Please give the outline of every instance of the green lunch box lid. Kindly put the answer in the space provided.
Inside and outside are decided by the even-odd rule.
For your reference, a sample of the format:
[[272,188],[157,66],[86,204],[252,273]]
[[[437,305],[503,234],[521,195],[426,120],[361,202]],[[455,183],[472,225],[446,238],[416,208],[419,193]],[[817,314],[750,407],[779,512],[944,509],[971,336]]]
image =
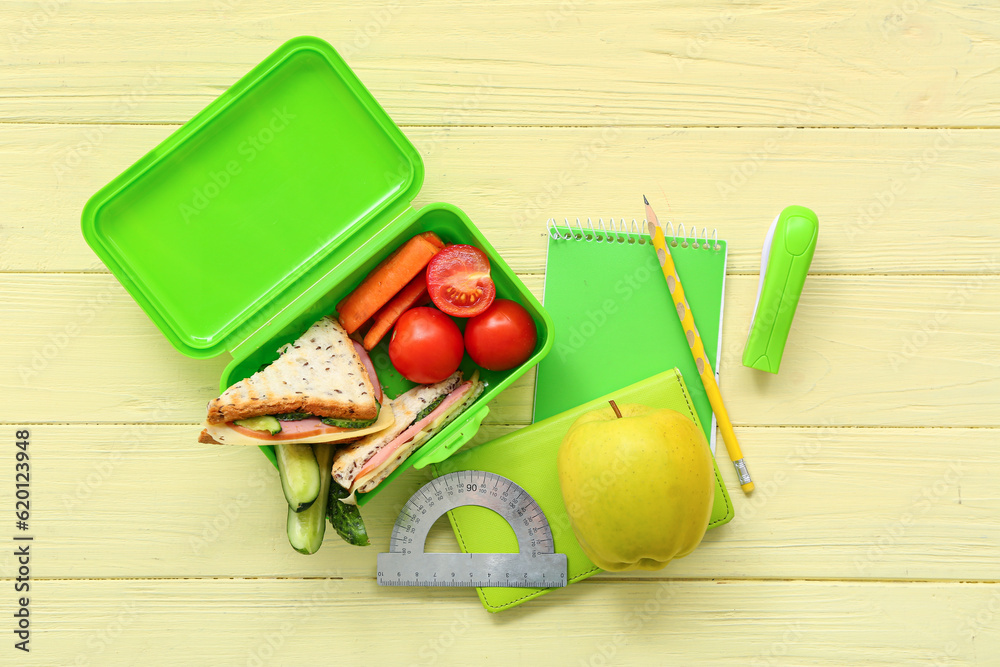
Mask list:
[[423,165],[419,153],[329,43],[311,36],[289,40],[208,106],[88,200],[81,218],[86,241],[176,348],[190,357],[210,357],[233,348],[260,328],[282,326],[298,296],[330,270],[320,261],[332,250],[360,232],[368,238],[406,210],[423,183]]

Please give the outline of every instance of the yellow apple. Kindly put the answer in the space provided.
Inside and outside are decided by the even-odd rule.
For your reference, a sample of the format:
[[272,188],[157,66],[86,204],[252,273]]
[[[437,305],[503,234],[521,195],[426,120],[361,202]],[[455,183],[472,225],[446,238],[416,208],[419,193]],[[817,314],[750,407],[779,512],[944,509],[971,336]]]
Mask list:
[[673,559],[687,555],[700,543],[706,531],[714,500],[714,466],[711,452],[702,430],[687,416],[670,409],[654,409],[643,405],[624,404],[618,407],[621,417],[617,416],[611,406],[586,413],[577,419],[566,433],[558,454],[558,470],[562,494],[575,535],[584,551],[594,563],[605,570],[660,569]]

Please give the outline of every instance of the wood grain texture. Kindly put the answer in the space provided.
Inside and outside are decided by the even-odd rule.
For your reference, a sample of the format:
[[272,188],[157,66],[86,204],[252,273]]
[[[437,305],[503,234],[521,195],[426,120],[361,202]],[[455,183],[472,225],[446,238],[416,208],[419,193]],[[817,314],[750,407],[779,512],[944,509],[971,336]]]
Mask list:
[[289,8],[262,0],[220,0],[209,5],[196,2],[53,2],[50,6],[8,1],[0,3],[0,34],[5,34],[4,74],[0,82],[0,115],[11,120],[113,123],[184,122],[288,38],[307,33],[330,40],[398,123],[409,125],[502,125],[995,126],[1000,118],[995,91],[1000,80],[998,7],[973,2],[868,2],[776,4],[653,0],[607,3],[561,0],[510,3],[437,1],[328,2],[308,0]]
[[[730,276],[726,288],[721,385],[734,423],[741,425],[928,426],[1000,426],[1000,307],[1000,276],[816,276],[809,277],[793,324],[780,375],[774,376],[741,366],[741,356],[757,286],[756,276]],[[201,422],[205,404],[215,396],[225,359],[191,360],[174,350],[110,274],[5,274],[0,285],[0,365],[10,370],[8,408],[24,422]],[[530,423],[534,376],[530,374],[517,381],[492,404],[488,423]],[[526,284],[539,297],[542,292],[542,276],[528,275]]]
[[[997,133],[983,130],[703,129],[613,128],[406,128],[407,133],[421,152],[427,172],[415,206],[446,200],[464,209],[517,273],[543,273],[546,243],[545,222],[549,217],[642,218],[642,192],[657,202],[660,218],[691,226],[715,228],[730,242],[729,272],[757,274],[763,240],[770,221],[787,203],[807,203],[820,215],[821,236],[811,269],[815,273],[1000,273],[1000,165]],[[0,180],[0,271],[104,271],[80,233],[80,213],[91,195],[170,134],[174,127],[158,126],[0,125],[0,158],[5,166]]]
[[[0,644],[0,665],[299,665],[321,659],[370,664],[470,664],[995,665],[1000,654],[1000,232],[1000,6],[963,0],[778,3],[671,0],[496,2],[461,0],[130,2],[0,2],[0,433],[7,444],[22,425],[32,431],[32,653]],[[719,461],[737,513],[687,557],[658,572],[599,576],[496,616],[485,613],[471,590],[379,588],[374,582],[375,552],[385,548],[398,509],[429,473],[411,470],[363,509],[374,546],[351,548],[332,535],[312,558],[293,553],[284,535],[285,514],[274,470],[256,450],[197,445],[194,435],[226,360],[190,360],[175,351],[90,251],[80,233],[80,212],[87,198],[166,137],[289,37],[311,33],[331,42],[419,149],[427,171],[414,206],[445,200],[464,209],[537,296],[543,293],[547,217],[640,217],[640,194],[649,195],[662,219],[716,228],[730,243],[720,384],[758,488],[749,498],[738,491],[732,466]],[[790,202],[811,206],[821,217],[821,238],[778,376],[746,369],[739,363],[757,287],[760,247],[769,220]],[[529,423],[534,371],[499,396],[473,445]],[[0,583],[10,615],[15,555],[1,546]],[[453,550],[451,529],[438,524],[431,534],[431,550]],[[13,466],[1,465],[0,495],[11,490]]]
[[[736,517],[730,524],[711,530],[696,552],[660,571],[628,573],[627,578],[691,578],[1000,580],[1000,493],[994,481],[1000,476],[1000,451],[989,445],[997,440],[999,429],[759,428],[736,429],[758,486],[754,496],[732,493]],[[132,425],[32,425],[36,509],[33,534],[46,555],[34,571],[40,578],[190,577],[315,577],[374,578],[376,553],[387,550],[391,528],[405,501],[429,478],[427,470],[410,470],[361,510],[373,545],[367,548],[350,547],[329,531],[323,548],[312,557],[295,553],[286,542],[285,504],[275,470],[256,449],[197,445],[197,426]],[[445,522],[435,525],[428,548],[439,551],[458,551],[450,526]],[[512,431],[513,426],[486,426],[472,444],[478,444]],[[734,471],[722,452],[718,465],[729,488],[738,491]],[[12,466],[0,468],[0,488],[10,488],[14,474]],[[0,573],[15,566],[12,550],[0,554]],[[620,582],[622,575],[607,575],[608,582]]]
[[[1000,650],[1000,585],[943,583],[882,585],[853,582],[775,582],[746,581],[583,582],[494,617],[485,612],[468,589],[384,589],[367,582],[324,578],[307,580],[46,581],[37,583],[39,604],[34,659],[20,664],[175,665],[192,660],[211,665],[301,664],[325,655],[362,655],[372,664],[520,664],[647,665],[652,657],[664,664],[808,664],[812,665],[987,664]],[[392,627],[390,619],[405,619],[405,627]]]

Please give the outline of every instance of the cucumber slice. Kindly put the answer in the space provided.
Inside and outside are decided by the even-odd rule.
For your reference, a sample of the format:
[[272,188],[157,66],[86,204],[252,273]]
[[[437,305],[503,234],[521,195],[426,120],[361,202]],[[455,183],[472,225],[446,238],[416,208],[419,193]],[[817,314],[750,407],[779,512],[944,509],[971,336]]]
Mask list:
[[241,420],[235,420],[234,424],[253,430],[266,432],[272,434],[280,433],[282,429],[280,424],[276,418],[272,416],[259,416]]
[[443,394],[434,400],[418,413],[414,419],[414,423],[418,422],[427,416],[442,403],[447,396],[447,394]]
[[336,427],[356,429],[365,428],[371,425],[377,421],[382,405],[377,402],[377,409],[375,418],[368,420],[355,420],[332,418],[321,418],[321,421],[325,424]]
[[353,420],[330,418],[321,418],[321,421],[325,424],[337,427],[355,429],[365,428],[372,425],[377,420]]
[[282,489],[290,510],[297,513],[305,510],[315,502],[321,490],[321,470],[310,444],[279,444],[274,447]]
[[295,412],[291,413],[287,413],[275,415],[273,416],[279,421],[297,421],[307,419],[313,417],[313,414],[302,412]]
[[320,470],[321,478],[318,496],[313,504],[306,510],[296,513],[289,507],[287,518],[286,531],[291,546],[297,551],[304,554],[314,554],[322,544],[325,531],[328,495],[332,477],[331,472],[333,455],[335,447],[332,443],[314,444],[315,458]]

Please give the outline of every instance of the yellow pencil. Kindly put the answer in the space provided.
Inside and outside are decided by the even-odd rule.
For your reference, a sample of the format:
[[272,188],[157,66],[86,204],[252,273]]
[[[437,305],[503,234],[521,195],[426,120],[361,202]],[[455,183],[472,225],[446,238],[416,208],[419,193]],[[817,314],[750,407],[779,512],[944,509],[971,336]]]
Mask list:
[[721,396],[713,370],[706,354],[702,340],[696,326],[682,286],[669,250],[666,243],[664,232],[648,201],[644,195],[649,233],[665,278],[697,367],[719,427],[729,455],[735,467],[742,490],[748,494],[753,490],[754,486]]

